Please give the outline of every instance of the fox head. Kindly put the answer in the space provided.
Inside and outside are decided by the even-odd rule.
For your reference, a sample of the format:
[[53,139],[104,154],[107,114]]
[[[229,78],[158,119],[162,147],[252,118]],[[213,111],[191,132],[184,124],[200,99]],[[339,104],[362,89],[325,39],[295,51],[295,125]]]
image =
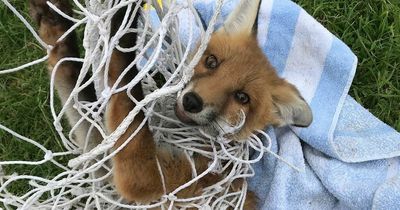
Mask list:
[[268,125],[280,126],[291,125],[306,127],[312,122],[312,113],[310,108],[293,85],[278,76],[258,45],[256,37],[256,19],[260,0],[242,0],[229,16],[221,28],[213,33],[207,48],[200,61],[195,68],[193,77],[178,97],[176,108],[176,113],[179,119],[184,122],[204,126],[216,126],[223,128],[225,124],[235,125],[242,121],[242,125],[235,135],[237,139],[244,139],[257,129],[261,129]]

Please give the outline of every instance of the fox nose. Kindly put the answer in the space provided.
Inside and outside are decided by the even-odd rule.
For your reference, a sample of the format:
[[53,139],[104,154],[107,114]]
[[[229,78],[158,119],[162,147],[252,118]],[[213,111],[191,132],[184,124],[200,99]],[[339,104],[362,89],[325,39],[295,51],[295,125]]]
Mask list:
[[185,111],[192,113],[196,113],[200,112],[203,108],[203,102],[201,98],[195,93],[193,92],[188,92],[190,93],[186,93],[183,97],[183,104],[182,104]]

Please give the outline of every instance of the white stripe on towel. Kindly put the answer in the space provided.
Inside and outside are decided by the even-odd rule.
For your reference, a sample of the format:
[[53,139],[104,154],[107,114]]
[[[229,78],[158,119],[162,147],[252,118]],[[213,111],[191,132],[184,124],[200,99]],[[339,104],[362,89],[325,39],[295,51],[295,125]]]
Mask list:
[[257,28],[258,27],[257,31],[258,41],[260,45],[261,46],[265,46],[267,40],[269,25],[271,17],[271,13],[273,5],[273,0],[263,0],[260,6],[260,8],[258,20],[263,20],[261,21],[263,22],[259,21],[258,24]]
[[333,36],[319,23],[304,11],[301,11],[299,17],[296,27],[291,50],[289,54],[283,76],[286,79],[297,87],[306,101],[311,102],[319,83],[320,78],[324,68],[324,64],[331,47]]

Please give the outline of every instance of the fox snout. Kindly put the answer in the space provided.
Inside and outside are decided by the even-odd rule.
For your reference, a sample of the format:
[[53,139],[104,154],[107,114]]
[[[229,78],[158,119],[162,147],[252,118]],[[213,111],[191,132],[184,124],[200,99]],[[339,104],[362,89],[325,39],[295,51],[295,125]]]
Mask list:
[[183,94],[182,104],[185,111],[192,113],[199,113],[203,108],[203,101],[201,97],[197,94],[194,92],[189,92],[184,95]]
[[215,111],[215,107],[205,103],[204,99],[195,91],[194,91],[190,86],[182,91],[182,93],[178,96],[176,105],[175,110],[176,115],[180,121],[187,124],[194,125],[207,125],[214,121],[216,116]]

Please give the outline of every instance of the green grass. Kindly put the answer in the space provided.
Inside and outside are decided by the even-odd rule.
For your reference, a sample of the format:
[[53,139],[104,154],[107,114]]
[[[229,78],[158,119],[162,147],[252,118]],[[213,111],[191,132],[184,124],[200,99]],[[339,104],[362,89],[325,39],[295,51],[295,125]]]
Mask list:
[[[320,0],[295,0],[301,5],[313,16],[332,32],[349,45],[359,59],[359,66],[350,93],[355,99],[382,120],[400,131],[400,12],[400,3],[396,0],[373,0],[359,1],[337,0],[332,1]],[[49,105],[49,84],[44,63],[14,74],[0,75],[0,123],[19,133],[37,141],[55,151],[62,151],[61,143],[53,141],[58,138],[52,124]],[[10,68],[44,56],[44,52],[27,29],[12,13],[4,4],[0,3],[0,69]],[[0,131],[0,161],[13,159],[22,160],[39,160],[44,156],[36,148],[13,137],[3,131]],[[35,174],[41,176],[52,176],[59,170],[49,163],[44,165],[32,167],[20,166],[6,167],[7,173],[16,172],[23,174]],[[25,1],[13,0],[12,2],[24,16],[28,17]],[[13,186],[12,192],[20,192],[27,189],[27,185],[23,181]]]
[[[63,151],[62,144],[53,140],[58,138],[57,134],[52,125],[52,118],[50,114],[49,101],[49,83],[44,64],[40,64],[17,73],[0,75],[0,123],[22,135],[35,140],[54,151]],[[27,29],[11,11],[2,3],[0,3],[0,69],[12,68],[44,56],[44,52]],[[0,129],[0,161],[11,160],[41,160],[44,154],[34,146],[17,139]],[[45,177],[54,175],[59,173],[59,169],[50,163],[39,166],[17,166],[3,167],[8,174],[16,172],[20,174],[33,174]],[[20,193],[27,189],[28,185],[24,180],[12,185],[10,191]],[[23,1],[15,0],[11,3],[16,6],[20,12],[22,10],[25,17],[29,17],[26,10],[27,6]]]

